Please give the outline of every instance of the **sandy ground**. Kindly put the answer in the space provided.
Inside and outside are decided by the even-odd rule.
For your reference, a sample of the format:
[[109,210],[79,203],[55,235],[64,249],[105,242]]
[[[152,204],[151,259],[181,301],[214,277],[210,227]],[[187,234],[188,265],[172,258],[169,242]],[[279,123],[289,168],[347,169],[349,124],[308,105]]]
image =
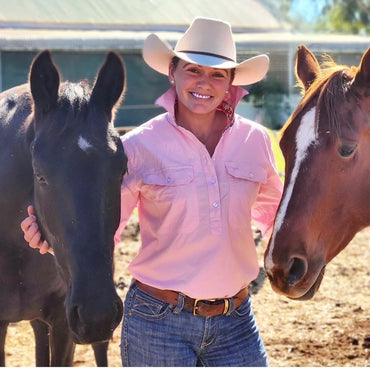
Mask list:
[[[293,301],[273,292],[268,281],[262,278],[252,295],[254,310],[269,357],[270,366],[279,367],[306,366],[331,366],[339,367],[352,366],[368,367],[370,363],[370,246],[370,227],[357,235],[348,247],[329,264],[319,292],[312,300],[304,302]],[[6,344],[6,365],[15,367],[35,365],[33,335],[28,322],[12,323],[9,329]],[[140,242],[137,223],[135,218],[126,230],[123,240],[115,250],[116,269],[115,278],[119,295],[123,298],[131,278],[126,269],[128,264],[137,251]],[[92,350],[90,346],[79,345],[75,350],[74,366],[95,366]],[[109,348],[109,366],[121,366],[119,347],[121,327],[117,327]],[[258,248],[261,266],[263,262],[263,254],[266,243],[263,239]]]

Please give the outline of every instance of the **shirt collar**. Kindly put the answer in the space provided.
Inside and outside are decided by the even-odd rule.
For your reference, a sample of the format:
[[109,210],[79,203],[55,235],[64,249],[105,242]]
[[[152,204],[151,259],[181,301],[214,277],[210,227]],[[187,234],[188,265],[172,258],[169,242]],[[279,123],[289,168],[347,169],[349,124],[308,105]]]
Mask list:
[[[224,112],[228,119],[230,124],[232,124],[234,120],[235,111],[236,107],[240,101],[244,96],[248,94],[248,91],[238,86],[231,85],[227,93],[223,102],[219,105],[218,109]],[[168,90],[155,101],[155,104],[161,106],[169,112],[175,122],[175,104],[177,96],[175,87],[172,87]]]

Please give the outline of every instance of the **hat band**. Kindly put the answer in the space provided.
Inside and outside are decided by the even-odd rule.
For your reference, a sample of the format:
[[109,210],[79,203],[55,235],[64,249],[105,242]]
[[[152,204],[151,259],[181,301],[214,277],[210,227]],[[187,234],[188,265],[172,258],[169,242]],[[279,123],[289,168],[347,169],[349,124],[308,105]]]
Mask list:
[[235,60],[231,58],[230,58],[217,54],[205,52],[196,51],[184,50],[178,51],[180,50],[176,50],[176,52],[188,53],[193,54],[205,55],[220,58],[226,60],[231,61],[235,63]]

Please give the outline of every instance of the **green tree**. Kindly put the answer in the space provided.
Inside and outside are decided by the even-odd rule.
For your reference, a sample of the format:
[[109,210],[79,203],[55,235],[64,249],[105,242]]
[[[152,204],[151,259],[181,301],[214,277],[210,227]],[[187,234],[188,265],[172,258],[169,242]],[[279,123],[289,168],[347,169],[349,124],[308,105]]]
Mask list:
[[[304,21],[303,14],[293,14],[285,10],[291,9],[303,0],[282,0],[280,7],[280,12],[285,12],[288,21],[297,29],[309,29],[322,32],[331,32],[355,34],[361,34],[366,35],[370,33],[370,5],[369,0],[316,0],[306,1],[306,6],[314,7],[322,9],[315,19],[308,21]],[[304,12],[303,6],[300,11]]]
[[253,106],[263,111],[263,117],[262,122],[267,127],[276,130],[280,129],[290,115],[293,108],[290,105],[288,99],[288,91],[284,88],[282,83],[272,77],[268,79],[264,80],[257,83],[248,88],[249,94],[244,97],[244,100],[253,104]]
[[370,6],[368,1],[364,0],[333,0],[324,7],[323,15],[319,17],[315,27],[316,30],[354,34],[368,34],[370,31]]

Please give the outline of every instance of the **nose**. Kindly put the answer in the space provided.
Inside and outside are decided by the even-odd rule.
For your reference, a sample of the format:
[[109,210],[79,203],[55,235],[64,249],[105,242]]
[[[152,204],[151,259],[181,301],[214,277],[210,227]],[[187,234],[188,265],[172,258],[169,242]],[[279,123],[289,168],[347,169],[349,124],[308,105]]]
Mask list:
[[120,322],[123,314],[123,305],[121,300],[118,296],[109,301],[105,300],[90,301],[84,304],[80,301],[79,303],[71,304],[67,309],[68,322],[73,334],[75,342],[83,344],[105,341],[111,339],[114,330]]
[[303,278],[307,271],[308,265],[306,259],[305,259],[301,257],[292,257],[288,263],[284,272],[287,281],[288,287],[292,288],[293,287]]
[[299,256],[293,256],[286,261],[282,261],[276,262],[272,265],[266,267],[266,272],[273,286],[279,290],[284,293],[288,293],[298,284],[299,284],[306,274],[308,269],[308,263],[305,257]]
[[205,73],[200,73],[198,77],[197,84],[199,86],[209,85],[210,83],[211,77],[209,76]]

